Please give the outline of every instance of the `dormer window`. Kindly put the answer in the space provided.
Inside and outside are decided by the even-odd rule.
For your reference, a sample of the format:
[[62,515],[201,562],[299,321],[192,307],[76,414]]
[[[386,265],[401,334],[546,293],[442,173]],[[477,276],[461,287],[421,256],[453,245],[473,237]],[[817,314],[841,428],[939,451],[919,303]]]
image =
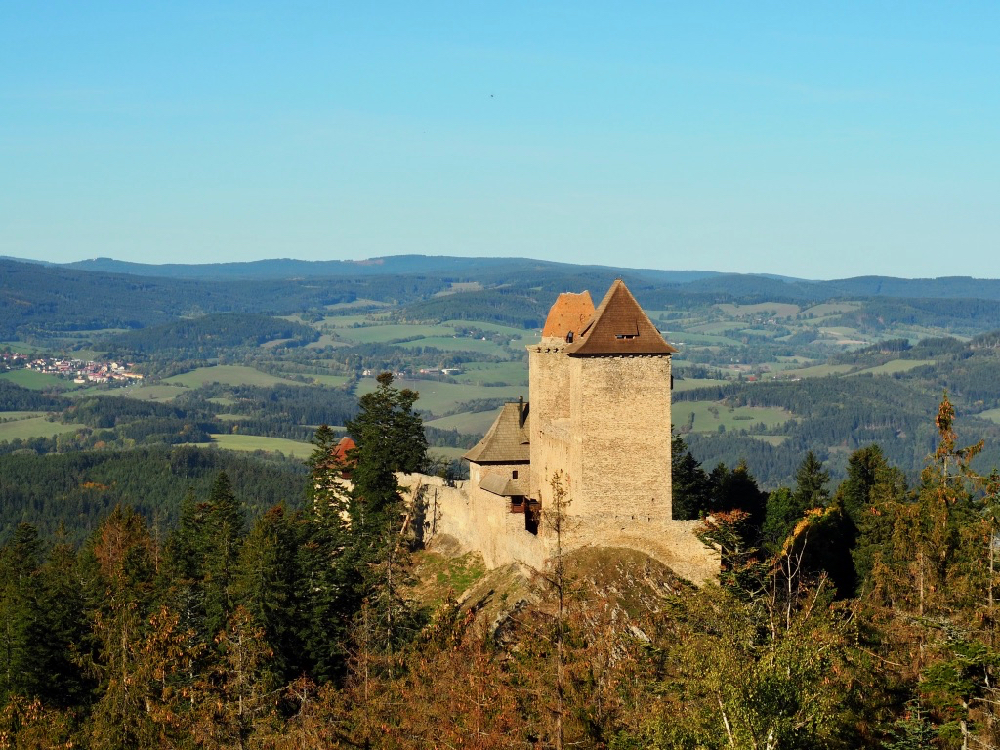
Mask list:
[[619,340],[629,340],[633,339],[638,338],[638,334],[616,334],[615,338]]

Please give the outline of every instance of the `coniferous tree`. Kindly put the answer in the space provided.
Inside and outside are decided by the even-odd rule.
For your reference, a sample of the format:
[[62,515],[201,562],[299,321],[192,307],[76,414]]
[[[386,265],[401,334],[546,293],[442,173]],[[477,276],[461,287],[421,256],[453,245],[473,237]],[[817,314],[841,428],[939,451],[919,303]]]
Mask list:
[[774,491],[769,495],[763,529],[763,542],[766,548],[773,553],[778,551],[795,526],[803,517],[806,510],[825,506],[830,496],[824,487],[829,478],[828,473],[822,470],[822,466],[813,452],[809,451],[800,465],[797,474],[797,485],[794,491],[783,488]]
[[147,710],[146,701],[148,697],[142,677],[144,659],[143,644],[148,634],[155,578],[155,557],[154,546],[143,519],[133,510],[117,505],[89,541],[83,552],[83,573],[86,583],[88,608],[91,614],[91,636],[92,650],[87,659],[88,667],[99,683],[99,697],[90,716],[89,731],[96,746],[110,748],[128,748],[146,746],[152,743],[157,733],[155,723]]
[[[389,372],[378,376],[379,389],[360,398],[358,416],[346,425],[357,445],[349,457],[354,460],[349,518],[349,542],[338,562],[344,571],[353,571],[354,585],[346,593],[344,604],[365,617],[356,623],[364,638],[365,648],[377,650],[390,655],[412,634],[413,614],[401,594],[402,585],[407,578],[408,549],[403,542],[405,507],[395,475],[395,471],[416,471],[423,467],[426,457],[426,444],[419,417],[412,408],[418,394],[407,389],[399,390],[392,387],[393,378]],[[374,640],[367,635],[369,631],[378,635]]]
[[80,572],[75,551],[61,536],[50,552],[40,571],[38,596],[42,618],[43,637],[40,639],[43,659],[41,673],[45,678],[40,693],[47,704],[62,707],[70,707],[83,701],[89,686],[73,656],[84,640],[86,631],[83,593],[80,587]]
[[0,551],[0,703],[9,696],[38,697],[45,678],[42,672],[44,658],[43,649],[45,635],[41,621],[42,614],[37,597],[38,573],[41,562],[41,545],[36,528],[23,522],[16,528],[13,538]]
[[691,453],[681,435],[673,435],[672,440],[672,515],[675,520],[696,520],[706,513],[710,512],[712,499],[712,485],[707,474]]
[[300,540],[297,518],[289,516],[284,506],[276,506],[257,521],[242,545],[233,586],[234,598],[246,611],[256,625],[262,629],[273,652],[273,658],[268,661],[266,667],[279,681],[286,682],[302,674],[304,667],[301,631],[298,583],[299,577],[297,550]]
[[352,558],[351,517],[351,494],[343,479],[345,467],[339,455],[335,452],[336,436],[328,426],[324,425],[317,429],[313,441],[315,448],[307,462],[311,470],[306,491],[308,502],[302,540],[297,553],[297,566],[300,572],[298,596],[301,602],[301,623],[300,634],[305,660],[314,679],[321,683],[342,677],[346,668],[348,635],[358,604],[357,573],[351,569],[347,561]]
[[228,474],[222,471],[214,483],[204,511],[204,519],[198,546],[203,550],[204,558],[203,573],[205,629],[208,636],[213,637],[224,629],[234,609],[233,585],[244,527],[243,507],[233,492]]
[[745,461],[741,460],[733,470],[729,470],[725,463],[719,463],[709,476],[712,487],[713,512],[738,510],[746,514],[746,519],[742,526],[751,537],[747,539],[748,546],[758,546],[766,512],[767,493],[760,490]]

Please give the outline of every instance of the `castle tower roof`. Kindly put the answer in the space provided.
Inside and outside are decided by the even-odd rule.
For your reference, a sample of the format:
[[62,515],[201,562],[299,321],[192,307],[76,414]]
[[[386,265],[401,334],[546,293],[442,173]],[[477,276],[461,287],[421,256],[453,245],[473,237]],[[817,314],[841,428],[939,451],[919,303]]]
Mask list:
[[595,312],[595,308],[589,290],[581,293],[561,293],[549,312],[542,333],[542,338],[556,337],[565,341],[569,334],[579,335],[585,325]]
[[577,356],[622,355],[632,354],[653,355],[666,355],[678,351],[667,343],[645,313],[621,279],[616,279],[608,291],[600,305],[574,341],[564,349],[566,354]]
[[480,464],[489,463],[528,463],[530,459],[528,417],[528,403],[507,403],[487,433],[470,451],[463,455],[464,459]]

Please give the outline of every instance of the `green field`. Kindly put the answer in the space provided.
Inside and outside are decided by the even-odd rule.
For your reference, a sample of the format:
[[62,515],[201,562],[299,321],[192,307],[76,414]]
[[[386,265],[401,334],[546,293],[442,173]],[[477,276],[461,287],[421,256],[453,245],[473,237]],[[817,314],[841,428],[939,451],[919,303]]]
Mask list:
[[914,360],[896,359],[875,367],[865,369],[850,373],[851,376],[864,374],[883,375],[905,372],[924,365],[935,364],[935,360],[926,359],[918,360]]
[[502,383],[513,386],[521,386],[526,388],[528,384],[528,373],[527,362],[523,361],[469,363],[464,364],[464,372],[453,376],[455,380],[468,385],[480,386],[484,383]]
[[5,421],[21,420],[41,416],[47,416],[48,412],[40,411],[8,411],[6,412],[0,412],[0,420]]
[[[720,402],[706,401],[676,402],[673,406],[672,422],[676,426],[686,425],[690,414],[695,414],[691,432],[712,433],[718,432],[720,425],[724,425],[727,431],[745,429],[750,429],[763,422],[768,429],[783,424],[793,417],[792,413],[780,408],[748,407],[737,407],[732,410]],[[717,410],[717,416],[711,409]]]
[[477,354],[503,356],[506,352],[505,348],[490,341],[477,339],[466,336],[455,336],[435,336],[418,339],[414,341],[398,344],[399,348],[408,349],[427,347],[449,352],[457,351]]
[[357,328],[349,327],[337,327],[337,333],[342,339],[361,344],[370,343],[385,343],[391,341],[416,337],[426,338],[431,337],[453,337],[455,332],[453,327],[444,325],[406,324],[385,324],[383,325],[371,325]]
[[43,351],[40,347],[28,344],[18,341],[0,341],[0,348],[7,349],[15,353],[32,354]]
[[47,390],[51,389],[68,390],[77,387],[72,381],[53,374],[43,373],[25,369],[17,369],[0,374],[0,379],[6,380],[22,387],[34,390]]
[[306,377],[311,378],[315,383],[326,386],[333,387],[338,387],[345,386],[350,380],[349,376],[343,375],[311,374]]
[[673,391],[680,392],[703,388],[726,385],[731,381],[716,379],[683,379],[675,378]]
[[442,322],[442,325],[447,325],[456,328],[475,328],[480,330],[503,334],[513,340],[520,340],[526,345],[537,343],[540,337],[540,332],[536,329],[531,330],[509,326],[501,324],[482,321],[469,321],[454,319],[450,319]]
[[838,344],[846,346],[867,344],[869,342],[862,337],[856,329],[840,326],[842,327],[822,327],[818,329],[820,333],[828,337],[834,338]]
[[23,439],[45,437],[50,437],[60,434],[75,432],[85,426],[80,424],[64,424],[60,422],[50,422],[46,416],[37,416],[13,421],[0,423],[0,442],[19,438]]
[[712,322],[689,326],[683,329],[685,333],[719,334],[734,327],[734,321],[722,321],[718,322]]
[[122,396],[151,401],[168,401],[188,390],[185,386],[177,385],[158,384],[154,385],[131,386],[107,391],[91,390],[95,394],[117,396]]
[[[527,395],[524,388],[515,386],[493,387],[481,387],[470,385],[422,380],[399,380],[394,382],[394,386],[419,391],[420,397],[414,406],[419,409],[430,411],[435,414],[442,414],[461,402],[485,398],[503,398],[513,402]],[[364,378],[358,382],[355,392],[357,396],[372,392],[378,387],[375,378]]]
[[302,385],[300,383],[264,373],[251,367],[236,365],[218,365],[214,366],[198,368],[189,372],[167,378],[163,382],[184,387],[195,388],[207,384],[216,382],[227,385],[249,385],[266,387],[281,384]]
[[306,345],[306,349],[321,349],[327,347],[350,346],[347,342],[340,340],[334,338],[331,334],[323,333],[318,340]]
[[813,314],[816,318],[841,314],[855,310],[861,307],[861,303],[853,302],[839,302],[835,303],[826,303],[815,305],[803,310],[803,314]]
[[315,447],[310,443],[281,438],[273,438],[242,435],[212,434],[213,442],[209,443],[194,443],[200,447],[209,447],[214,446],[225,450],[246,451],[264,451],[281,453],[290,457],[304,459],[309,457]]
[[848,372],[854,369],[854,365],[845,364],[840,365],[823,364],[804,368],[783,370],[782,375],[786,377],[798,377],[802,378],[813,377],[823,377]]
[[428,454],[432,457],[438,456],[450,460],[460,459],[460,457],[469,450],[464,448],[438,447],[430,447],[428,450]]
[[465,292],[480,291],[482,288],[482,283],[473,281],[475,282],[451,282],[449,288],[435,293],[434,296],[439,297],[446,296],[460,292]]
[[496,409],[482,412],[467,412],[429,421],[424,424],[440,429],[447,430],[454,429],[461,433],[480,436],[484,434],[492,424],[500,410]]
[[791,317],[799,313],[800,309],[798,305],[788,303],[767,302],[751,305],[719,304],[714,306],[727,315],[737,316],[754,315],[773,317]]
[[[669,336],[670,343],[676,346],[738,346],[743,345],[738,340],[722,336],[676,331]],[[729,328],[734,327],[730,324]]]
[[1000,425],[1000,408],[996,408],[981,412],[972,416],[987,420]]

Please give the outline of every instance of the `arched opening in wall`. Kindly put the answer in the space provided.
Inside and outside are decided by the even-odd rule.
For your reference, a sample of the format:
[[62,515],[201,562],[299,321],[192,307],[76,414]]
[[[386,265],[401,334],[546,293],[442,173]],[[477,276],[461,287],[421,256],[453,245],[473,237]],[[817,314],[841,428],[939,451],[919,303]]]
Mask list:
[[524,513],[525,523],[525,530],[534,535],[537,535],[539,522],[541,513],[541,503],[537,500],[529,499]]

